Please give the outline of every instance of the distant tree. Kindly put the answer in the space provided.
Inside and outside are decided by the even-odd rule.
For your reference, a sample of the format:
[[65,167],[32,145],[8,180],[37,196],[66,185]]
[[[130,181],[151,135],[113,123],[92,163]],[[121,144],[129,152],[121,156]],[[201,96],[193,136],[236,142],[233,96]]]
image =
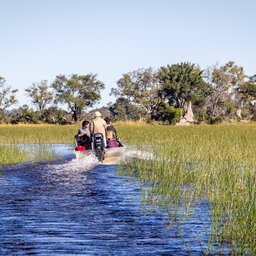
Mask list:
[[112,88],[111,94],[122,98],[126,98],[130,102],[139,106],[146,110],[146,115],[150,116],[161,100],[158,93],[159,85],[157,77],[157,73],[152,70],[152,67],[147,69],[139,69],[125,74],[117,81],[118,88]]
[[50,124],[67,124],[71,123],[72,119],[71,115],[66,111],[57,107],[58,106],[52,106],[46,109],[45,108],[44,114],[44,118],[45,122],[49,123]]
[[228,108],[232,105],[230,101],[235,101],[237,98],[237,105],[241,104],[241,103],[236,95],[237,89],[243,86],[245,77],[244,72],[242,67],[237,66],[234,62],[230,61],[224,65],[220,67],[215,66],[209,76],[210,82],[213,88],[213,92],[208,99],[208,112],[211,117],[215,118],[224,117],[227,113],[227,105],[228,103]]
[[140,107],[136,105],[131,103],[128,99],[121,97],[119,98],[118,98],[114,104],[109,106],[109,109],[112,117],[116,120],[132,120],[136,121],[141,119],[141,117],[145,115],[145,110]]
[[11,122],[14,123],[38,123],[39,121],[39,112],[37,111],[35,111],[26,104],[25,104],[17,109],[13,109],[10,114],[11,116]]
[[200,102],[201,103],[205,101],[207,96],[211,93],[211,88],[209,84],[205,82],[202,75],[203,71],[198,67],[193,64],[189,63],[182,63],[180,64],[167,65],[167,67],[161,67],[158,73],[159,82],[161,86],[161,91],[162,97],[175,107],[183,110],[183,115],[187,114],[186,113],[189,102],[192,102],[192,105],[196,104]]
[[244,83],[242,83],[238,89],[238,92],[244,96],[247,100],[252,101],[256,100],[256,75],[249,77],[249,80]]
[[82,75],[72,74],[69,79],[64,75],[58,75],[52,84],[52,87],[55,91],[55,101],[58,103],[67,104],[69,110],[71,111],[73,120],[77,122],[83,110],[87,107],[91,107],[101,99],[100,90],[105,88],[104,84],[100,81],[96,79],[96,75],[92,74]]
[[254,115],[256,115],[256,113],[254,113],[254,106],[256,99],[256,75],[249,77],[249,79],[245,82],[240,85],[236,90],[236,98],[237,98],[239,102],[239,106],[237,111],[238,115],[239,116],[237,117],[250,119],[251,117],[249,116]]
[[2,120],[5,114],[5,111],[11,106],[17,102],[16,95],[15,95],[18,90],[16,89],[12,89],[11,86],[7,86],[6,84],[6,80],[2,77],[0,77],[0,120]]
[[256,74],[254,74],[254,75],[249,77],[250,81],[255,82],[256,82]]
[[51,103],[53,100],[53,93],[49,91],[49,88],[47,80],[42,80],[41,82],[33,83],[31,87],[30,87],[25,90],[31,98],[32,99],[32,103],[36,106],[40,113],[40,115],[42,118],[47,105]]

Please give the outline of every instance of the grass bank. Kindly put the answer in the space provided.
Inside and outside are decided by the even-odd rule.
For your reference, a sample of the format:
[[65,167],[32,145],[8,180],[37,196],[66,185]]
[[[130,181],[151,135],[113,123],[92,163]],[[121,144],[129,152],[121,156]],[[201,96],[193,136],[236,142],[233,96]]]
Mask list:
[[[9,164],[13,164],[21,162],[30,161],[34,161],[49,160],[54,159],[57,157],[54,151],[50,148],[43,145],[48,144],[57,144],[61,143],[70,144],[74,143],[74,135],[77,131],[80,125],[69,125],[65,126],[57,125],[32,125],[28,125],[0,125],[0,167]],[[17,146],[21,144],[37,144],[37,146],[33,148],[33,155],[29,154],[28,149],[27,151]]]
[[183,127],[136,124],[128,123],[117,125],[120,135],[127,143],[135,145],[139,148],[153,152],[157,160],[144,160],[134,159],[125,165],[125,170],[131,175],[135,175],[142,181],[150,182],[150,187],[145,199],[155,206],[169,208],[170,220],[175,220],[175,212],[177,213],[180,207],[185,207],[188,216],[191,209],[198,200],[207,199],[210,205],[210,212],[212,219],[212,230],[207,230],[209,243],[208,253],[211,253],[212,246],[217,243],[222,250],[228,245],[232,253],[240,255],[254,255],[256,251],[255,227],[256,219],[256,200],[255,196],[256,188],[255,180],[256,176],[256,124],[245,124]]
[[12,147],[8,146],[9,147],[1,145],[0,146],[0,168],[5,165],[10,164],[16,164],[14,163],[24,162],[28,160],[29,156],[20,150],[15,147],[11,146]]
[[61,143],[74,143],[74,135],[77,131],[80,125],[65,125],[67,126],[59,125],[50,125],[46,124],[38,125],[24,125],[0,125],[0,144],[38,144]]

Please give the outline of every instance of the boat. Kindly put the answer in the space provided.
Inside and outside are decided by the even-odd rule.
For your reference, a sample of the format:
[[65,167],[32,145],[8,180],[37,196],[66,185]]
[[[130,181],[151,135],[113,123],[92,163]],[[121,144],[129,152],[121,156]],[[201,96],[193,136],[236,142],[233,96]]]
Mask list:
[[77,159],[86,158],[86,157],[94,155],[98,158],[100,162],[107,163],[117,163],[121,161],[123,159],[126,147],[119,141],[119,146],[117,147],[109,148],[105,148],[101,150],[102,155],[99,155],[96,147],[96,150],[92,149],[86,149],[86,147],[84,146],[77,146],[75,149],[76,160]]

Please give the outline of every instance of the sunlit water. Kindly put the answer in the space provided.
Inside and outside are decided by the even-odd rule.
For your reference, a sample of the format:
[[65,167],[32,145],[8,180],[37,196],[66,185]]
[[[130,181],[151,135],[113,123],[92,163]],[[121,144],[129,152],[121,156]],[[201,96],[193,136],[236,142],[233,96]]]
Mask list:
[[[151,206],[143,207],[141,196],[142,185],[135,178],[117,176],[117,165],[100,165],[93,156],[86,159],[76,160],[70,148],[63,146],[60,152],[63,156],[62,160],[48,162],[20,164],[0,171],[0,199],[1,203],[0,218],[0,255],[59,255],[63,256],[72,255],[189,255],[202,255],[208,246],[204,228],[210,228],[210,217],[206,214],[198,218],[198,211],[208,211],[208,203],[200,202],[194,209],[194,213],[185,221],[180,222],[179,227],[175,225],[169,227],[168,214],[163,210],[157,210],[151,213]],[[135,153],[129,152],[134,157]]]

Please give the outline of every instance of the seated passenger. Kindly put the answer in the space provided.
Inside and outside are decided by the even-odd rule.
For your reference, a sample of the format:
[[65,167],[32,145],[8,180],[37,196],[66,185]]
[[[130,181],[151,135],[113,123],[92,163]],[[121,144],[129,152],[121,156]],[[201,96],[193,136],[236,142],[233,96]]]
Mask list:
[[75,139],[76,139],[77,146],[85,146],[87,150],[88,149],[91,149],[91,137],[90,133],[89,126],[90,123],[87,121],[83,121],[82,124],[82,128],[79,129],[77,135],[75,135]]
[[106,135],[107,145],[109,148],[118,147],[119,147],[118,139],[117,134],[117,132],[113,125],[111,123],[110,118],[106,117],[105,120],[107,124],[106,131]]

